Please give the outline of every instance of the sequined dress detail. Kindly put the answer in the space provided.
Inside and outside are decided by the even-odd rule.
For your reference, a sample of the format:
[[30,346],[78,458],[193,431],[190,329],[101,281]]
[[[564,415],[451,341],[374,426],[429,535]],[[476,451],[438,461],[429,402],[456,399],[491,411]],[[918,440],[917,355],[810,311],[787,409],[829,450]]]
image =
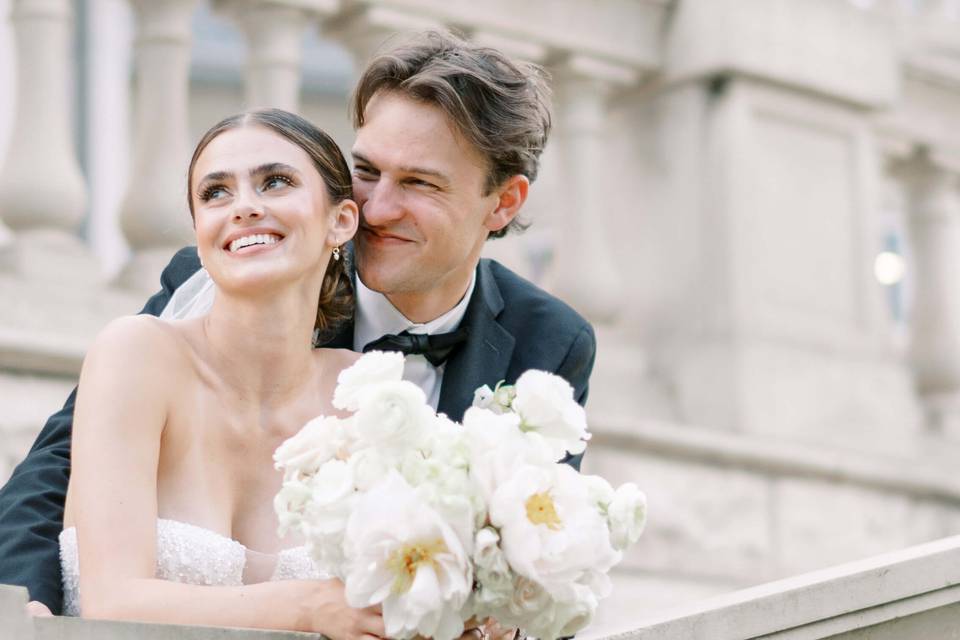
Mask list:
[[[245,584],[245,569],[249,571],[254,563],[263,564],[268,558],[273,572],[268,574],[270,580],[305,579],[322,579],[327,577],[316,568],[303,546],[286,549],[275,555],[260,554],[249,550],[239,542],[202,527],[170,519],[157,519],[157,578],[171,581],[198,585],[239,586]],[[59,539],[64,592],[64,615],[80,616],[79,579],[79,561],[75,528],[70,527],[61,532]]]

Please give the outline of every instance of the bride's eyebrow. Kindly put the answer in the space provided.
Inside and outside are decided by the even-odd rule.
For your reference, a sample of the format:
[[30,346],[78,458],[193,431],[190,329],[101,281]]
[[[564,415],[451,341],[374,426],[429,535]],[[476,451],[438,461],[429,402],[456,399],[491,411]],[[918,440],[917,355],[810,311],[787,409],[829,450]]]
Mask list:
[[250,171],[250,176],[254,178],[277,173],[291,175],[299,175],[299,171],[293,167],[284,163],[276,162],[262,164]]

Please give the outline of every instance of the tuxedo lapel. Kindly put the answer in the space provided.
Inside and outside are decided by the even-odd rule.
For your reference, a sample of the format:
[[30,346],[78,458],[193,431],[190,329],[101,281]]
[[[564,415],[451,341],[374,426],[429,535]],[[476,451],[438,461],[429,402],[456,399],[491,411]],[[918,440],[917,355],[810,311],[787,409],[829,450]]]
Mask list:
[[438,405],[438,411],[446,414],[453,420],[460,421],[465,411],[472,403],[475,389],[485,384],[492,386],[505,378],[515,344],[515,338],[502,327],[496,320],[504,305],[499,289],[486,262],[481,260],[477,270],[477,281],[461,325],[467,327],[468,335],[466,343],[451,356],[445,366]]

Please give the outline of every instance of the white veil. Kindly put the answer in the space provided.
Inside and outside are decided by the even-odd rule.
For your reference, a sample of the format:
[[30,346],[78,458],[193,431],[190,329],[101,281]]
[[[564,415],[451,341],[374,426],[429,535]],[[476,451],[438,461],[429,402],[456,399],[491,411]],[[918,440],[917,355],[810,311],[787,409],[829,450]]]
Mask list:
[[209,274],[205,269],[201,268],[176,289],[160,315],[160,319],[186,319],[199,317],[207,314],[211,308],[216,292],[216,287]]

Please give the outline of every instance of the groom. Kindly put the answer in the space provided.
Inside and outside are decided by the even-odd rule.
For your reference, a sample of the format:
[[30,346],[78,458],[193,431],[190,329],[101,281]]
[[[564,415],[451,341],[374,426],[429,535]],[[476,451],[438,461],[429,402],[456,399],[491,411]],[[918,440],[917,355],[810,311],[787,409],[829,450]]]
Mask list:
[[[355,130],[353,189],[362,216],[353,245],[357,307],[353,323],[343,328],[327,345],[362,350],[371,348],[401,350],[406,354],[405,375],[423,388],[434,407],[459,421],[479,386],[514,381],[523,371],[533,368],[555,372],[570,381],[579,402],[584,403],[596,349],[593,329],[578,313],[494,261],[479,259],[484,242],[521,226],[517,218],[537,169],[550,126],[546,85],[534,67],[512,62],[496,50],[478,48],[446,34],[426,33],[407,45],[375,58],[361,76],[352,101]],[[50,418],[29,453],[0,492],[0,582],[28,586],[31,597],[59,613],[62,603],[58,540],[70,467],[70,436],[76,389],[60,412]],[[179,250],[161,276],[162,291],[149,300],[143,311],[158,316],[179,285],[201,267],[194,247]]]

